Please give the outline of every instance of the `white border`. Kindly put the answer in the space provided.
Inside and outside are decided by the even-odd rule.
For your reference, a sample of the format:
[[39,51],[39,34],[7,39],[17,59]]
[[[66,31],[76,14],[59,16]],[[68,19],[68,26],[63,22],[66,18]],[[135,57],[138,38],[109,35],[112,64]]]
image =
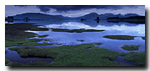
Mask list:
[[[0,20],[1,29],[0,31],[2,34],[0,35],[1,43],[1,58],[0,62],[1,61],[0,65],[1,71],[24,71],[28,70],[30,71],[30,69],[25,69],[23,70],[19,68],[20,69],[13,70],[15,69],[11,70],[7,67],[5,65],[5,58],[4,60],[5,54],[5,50],[4,52],[5,48],[4,50],[5,46],[5,34],[4,36],[5,32],[5,21],[4,23],[5,17],[4,19],[5,15],[5,5],[145,5],[146,8],[148,12],[148,15],[145,15],[149,17],[149,11],[150,7],[149,0],[3,0],[2,2],[1,0],[0,9],[1,9],[0,18],[1,22]],[[104,69],[93,69],[95,68],[89,69],[82,69],[82,71],[88,71],[86,70],[92,71],[90,70],[95,71],[102,71],[100,70],[104,71],[103,70],[107,71],[111,70],[112,71],[121,71],[119,70],[124,71],[148,71],[150,70],[149,68],[149,64],[148,62],[148,67],[146,69],[142,69],[144,70],[133,68],[135,69],[124,69],[126,68],[120,69],[116,69],[118,68],[113,69],[105,68],[107,69],[102,68]],[[75,69],[73,70],[69,68],[70,69],[65,68],[64,70],[58,69],[56,68],[57,69],[52,68],[54,69],[51,69],[51,71],[53,70],[57,71],[61,71],[59,70],[64,71],[68,70],[71,71],[76,71],[81,69]],[[32,71],[42,71],[40,70],[42,69],[32,69]],[[149,24],[149,18],[148,20],[147,18],[148,22],[147,24]],[[43,71],[50,71],[48,70],[42,70]],[[149,27],[150,27],[150,25],[146,25]],[[148,39],[148,43],[149,42],[149,38],[146,39]],[[149,52],[148,53],[147,57],[148,56],[149,56]],[[149,32],[149,29],[146,30]],[[149,48],[149,43],[148,45]],[[150,50],[146,50],[148,51]],[[149,59],[149,57],[147,58]],[[149,33],[148,34],[149,36]]]

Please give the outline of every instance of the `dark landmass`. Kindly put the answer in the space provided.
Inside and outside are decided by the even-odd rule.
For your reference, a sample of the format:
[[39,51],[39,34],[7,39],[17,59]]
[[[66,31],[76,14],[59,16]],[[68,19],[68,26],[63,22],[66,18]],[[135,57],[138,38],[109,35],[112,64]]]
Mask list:
[[145,24],[145,16],[132,16],[130,17],[126,17],[122,18],[118,17],[110,17],[106,19],[108,22],[126,22],[140,24]]
[[134,38],[135,36],[123,35],[105,35],[104,38],[114,39],[119,40],[134,40]]
[[74,32],[78,33],[87,32],[97,32],[104,31],[106,30],[101,30],[89,29],[71,29],[73,30],[65,29],[61,29],[51,28],[52,31],[59,32],[68,32],[73,33]]
[[[98,17],[101,19],[106,19],[110,17],[120,17],[121,18],[135,16],[139,16],[137,14],[131,13],[124,15],[119,14],[115,15],[111,13],[100,14],[100,15],[94,12],[92,13],[90,13],[83,16],[77,17],[65,17],[61,15],[51,15],[39,13],[28,13],[18,14],[13,16],[9,16],[9,19],[11,17],[13,17],[14,20],[21,19],[25,19],[27,17],[30,19],[37,19],[52,20],[81,20],[81,18],[84,19],[89,20],[93,20],[97,18]],[[7,19],[8,17],[7,17],[6,20],[9,20]]]
[[40,31],[45,31],[50,29],[44,28],[38,28],[38,25],[34,25],[33,23],[16,23],[12,24],[5,24],[5,47],[14,46],[28,46],[43,45],[51,45],[48,43],[44,43],[40,44],[36,42],[43,40],[41,39],[29,39],[27,38],[34,37],[36,34],[28,32],[25,32],[25,30],[29,30]]

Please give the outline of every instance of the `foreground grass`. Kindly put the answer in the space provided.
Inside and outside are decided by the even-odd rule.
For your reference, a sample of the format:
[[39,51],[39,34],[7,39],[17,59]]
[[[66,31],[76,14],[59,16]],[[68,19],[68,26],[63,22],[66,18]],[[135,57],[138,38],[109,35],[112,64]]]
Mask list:
[[46,28],[38,28],[38,25],[35,25],[31,23],[19,23],[21,24],[16,23],[14,24],[5,24],[5,45],[6,47],[13,46],[30,46],[45,45],[50,45],[47,43],[40,43],[42,44],[36,43],[42,39],[38,40],[40,39],[35,39],[34,42],[32,38],[32,40],[27,38],[33,37],[37,34],[26,32],[23,31],[27,30],[42,31],[49,30]]
[[138,50],[138,49],[140,45],[125,45],[121,47],[122,49],[131,51],[134,50]]
[[71,29],[73,30],[65,29],[59,29],[51,28],[52,31],[59,32],[69,32],[73,33],[74,32],[78,33],[87,32],[97,32],[104,31],[106,30],[101,30],[89,29]]
[[145,52],[133,52],[129,53],[125,54],[125,55],[124,59],[128,61],[132,61],[138,63],[136,64],[145,65]]
[[[121,53],[120,53],[113,51],[102,48],[98,48],[91,44],[83,44],[81,45],[68,46],[54,47],[48,48],[42,47],[44,48],[27,47],[21,47],[13,48],[9,48],[10,50],[14,50],[18,52],[19,53],[21,57],[43,57],[54,58],[54,61],[50,63],[41,62],[39,62],[45,64],[42,66],[120,66],[115,62],[109,61],[114,59],[118,56],[123,54]],[[34,64],[30,63],[28,64],[23,64],[20,66],[35,66]],[[91,49],[87,49],[90,47],[91,47]]]
[[122,40],[134,40],[134,36],[124,35],[107,35],[103,37],[106,38],[113,39]]
[[[25,64],[17,63],[12,63],[8,62],[10,66],[125,66],[123,65],[119,65],[115,62],[110,61],[114,59],[118,56],[123,55],[125,60],[135,62],[138,64],[143,65],[145,65],[145,52],[136,52],[124,53],[120,53],[113,51],[102,48],[98,48],[91,44],[82,44],[80,45],[65,46],[55,47],[48,48],[46,47],[39,48],[33,47],[25,47],[9,48],[10,50],[14,50],[18,52],[19,53],[21,57],[41,57],[54,58],[54,61],[50,63],[49,63],[42,61],[33,62]],[[87,49],[90,48],[92,49]]]

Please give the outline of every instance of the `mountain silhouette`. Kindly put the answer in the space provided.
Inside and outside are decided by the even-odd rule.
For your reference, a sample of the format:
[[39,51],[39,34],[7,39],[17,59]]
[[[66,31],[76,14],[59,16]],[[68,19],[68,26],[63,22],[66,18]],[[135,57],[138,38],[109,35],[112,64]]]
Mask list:
[[23,19],[27,17],[30,19],[47,19],[52,20],[50,19],[54,20],[57,19],[61,19],[65,18],[61,15],[51,15],[39,13],[25,13],[21,14],[18,14],[14,16],[13,15],[14,19]]
[[39,13],[28,13],[18,14],[14,16],[13,15],[13,19],[26,19],[24,18],[33,19],[43,19],[47,21],[56,21],[60,20],[58,21],[63,20],[69,20],[74,21],[72,20],[76,21],[75,20],[81,21],[81,19],[85,19],[86,21],[91,20],[93,20],[97,18],[98,16],[100,20],[103,19],[108,19],[114,17],[122,18],[134,16],[138,16],[138,15],[133,13],[129,13],[124,15],[120,14],[107,13],[101,14],[100,15],[94,12],[91,13],[87,14],[83,16],[73,18],[71,17],[65,17],[61,15],[51,15]]

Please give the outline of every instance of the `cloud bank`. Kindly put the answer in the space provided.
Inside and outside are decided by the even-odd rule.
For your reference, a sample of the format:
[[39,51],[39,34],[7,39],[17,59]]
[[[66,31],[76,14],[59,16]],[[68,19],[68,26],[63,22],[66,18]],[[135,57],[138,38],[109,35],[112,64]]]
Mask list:
[[[39,11],[46,12],[47,12],[51,10],[52,9],[56,9],[57,12],[62,12],[73,11],[80,10],[91,9],[95,8],[93,9],[105,9],[116,10],[124,8],[138,8],[140,6],[144,6],[142,5],[37,5],[35,6],[41,10]],[[33,5],[16,5],[14,6],[24,7],[31,6]]]

